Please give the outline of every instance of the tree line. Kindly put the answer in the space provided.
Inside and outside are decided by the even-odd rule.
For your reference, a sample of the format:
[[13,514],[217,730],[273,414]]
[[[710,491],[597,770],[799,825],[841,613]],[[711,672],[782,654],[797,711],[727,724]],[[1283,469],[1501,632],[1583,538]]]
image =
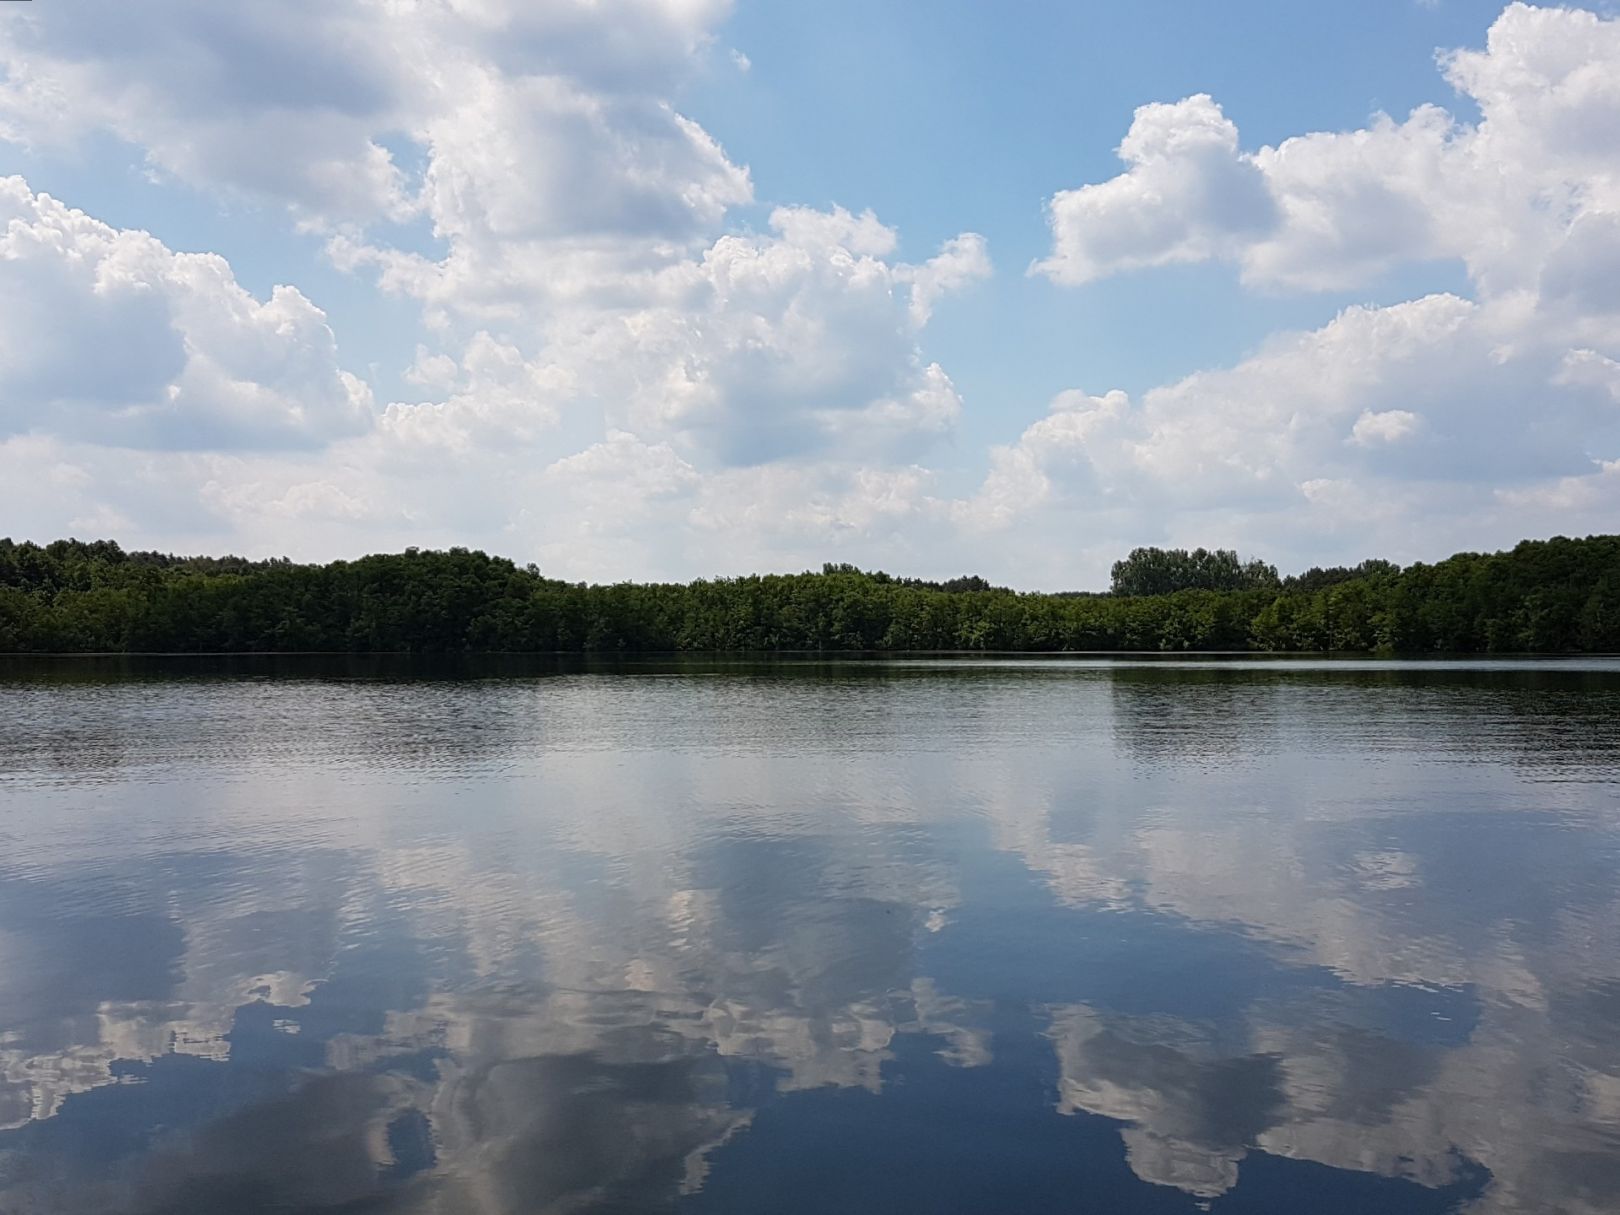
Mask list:
[[113,541],[0,542],[0,652],[393,652],[922,651],[1087,651],[1620,652],[1620,535],[1528,541],[1496,554],[1463,553],[1437,563],[1402,567],[1379,560],[1282,577],[1262,561],[1241,562],[1233,551],[1138,549],[1114,567],[1111,592],[1091,594],[1018,593],[973,575],[941,582],[901,578],[840,563],[802,574],[706,579],[685,583],[587,585],[546,578],[537,568],[461,548],[379,555],[323,564],[126,552]]

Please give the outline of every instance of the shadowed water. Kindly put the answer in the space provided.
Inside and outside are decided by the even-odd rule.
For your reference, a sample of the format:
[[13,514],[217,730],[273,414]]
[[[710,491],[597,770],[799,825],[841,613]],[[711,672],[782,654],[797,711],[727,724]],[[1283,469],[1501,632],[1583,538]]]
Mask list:
[[0,661],[0,1212],[831,1212],[1610,1213],[1620,1207],[1620,662],[978,661],[570,664],[531,660],[149,659]]

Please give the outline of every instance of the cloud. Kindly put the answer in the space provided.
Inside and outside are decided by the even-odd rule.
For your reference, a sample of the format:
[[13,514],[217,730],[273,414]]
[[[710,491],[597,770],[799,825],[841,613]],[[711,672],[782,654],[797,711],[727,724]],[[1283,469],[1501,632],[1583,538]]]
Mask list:
[[1031,269],[1063,284],[1076,285],[1123,270],[1228,256],[1245,241],[1273,227],[1275,206],[1263,175],[1252,159],[1238,153],[1238,131],[1208,94],[1201,94],[1174,104],[1157,103],[1140,107],[1118,154],[1131,168],[1109,182],[1058,193],[1047,206],[1054,239],[1052,254]]
[[[1570,351],[1562,327],[1516,300],[1476,303],[1448,294],[1384,308],[1352,307],[1318,330],[1275,336],[1261,351],[1228,369],[1200,372],[1132,399],[1117,391],[1100,397],[1066,391],[1014,442],[992,449],[989,472],[976,493],[951,505],[953,517],[969,531],[999,536],[1037,566],[1062,533],[1138,535],[1142,518],[1166,519],[1160,539],[1241,544],[1272,553],[1303,549],[1301,564],[1329,545],[1355,544],[1356,551],[1410,554],[1413,518],[1457,537],[1457,547],[1490,547],[1492,534],[1516,535],[1530,527],[1602,530],[1601,491],[1581,488],[1600,475],[1599,457],[1620,450],[1614,367],[1589,351]],[[1511,518],[1499,508],[1554,500],[1590,508],[1552,524]]]
[[547,466],[544,476],[576,493],[595,497],[594,509],[582,515],[598,525],[602,512],[646,512],[658,509],[659,502],[686,496],[702,482],[702,477],[666,444],[649,445],[624,431],[611,431],[605,440]]
[[1429,260],[1460,260],[1483,289],[1496,292],[1532,286],[1549,250],[1581,228],[1594,241],[1620,208],[1620,180],[1612,168],[1620,154],[1620,24],[1580,10],[1535,8],[1515,2],[1492,25],[1485,51],[1457,51],[1440,57],[1446,80],[1480,107],[1481,121],[1468,125],[1437,106],[1421,106],[1400,122],[1382,114],[1359,131],[1308,133],[1247,154],[1240,149],[1237,129],[1208,95],[1141,107],[1120,150],[1128,171],[1109,181],[1057,193],[1049,204],[1053,251],[1032,269],[1062,283],[1081,283],[1142,267],[1207,260],[1231,260],[1250,284],[1297,289],[1340,289],[1370,282],[1400,263]]
[[913,324],[920,328],[930,320],[934,303],[941,297],[965,288],[974,282],[992,276],[992,267],[985,238],[972,232],[959,235],[946,242],[938,255],[909,273],[912,284],[910,305]]
[[936,295],[982,274],[986,263],[978,238],[959,237],[936,259],[917,268],[887,260],[896,236],[869,213],[857,217],[841,209],[778,208],[770,217],[771,234],[723,236],[681,271],[681,290],[649,306],[573,319],[582,329],[576,341],[551,343],[585,353],[611,420],[635,433],[670,436],[731,466],[807,454],[908,454],[950,430],[960,411],[959,397],[944,370],[919,358],[915,337]]
[[22,178],[0,178],[0,291],[17,303],[0,332],[0,436],[40,432],[130,448],[311,448],[369,427],[372,413],[369,389],[338,366],[335,340],[322,312],[293,287],[279,287],[263,302],[239,287],[224,260],[210,255],[176,254],[146,233],[115,229],[28,188]]
[[1051,403],[1049,414],[1027,428],[1017,442],[992,448],[988,475],[975,498],[956,504],[955,512],[961,521],[974,530],[991,530],[1004,527],[1059,498],[1074,496],[1077,491],[1092,497],[1109,492],[1100,483],[1093,456],[1104,454],[1104,444],[1130,424],[1130,400],[1126,394],[1117,390],[1097,398],[1072,390],[1059,394]]
[[[421,203],[390,149],[403,141],[436,154],[450,147],[475,159],[484,151],[498,153],[515,127],[499,121],[501,110],[523,105],[524,92],[539,94],[531,115],[519,124],[553,160],[549,182],[560,187],[580,162],[568,154],[580,139],[603,136],[604,128],[593,121],[593,98],[657,97],[669,90],[730,8],[729,0],[553,0],[539,6],[510,0],[433,0],[401,5],[295,0],[271,9],[219,7],[204,0],[155,0],[137,10],[113,0],[90,0],[69,14],[47,8],[20,17],[0,30],[0,136],[35,146],[69,141],[91,130],[107,130],[144,150],[154,166],[191,184],[288,204],[313,221],[401,218]],[[682,141],[677,125],[654,104],[631,117],[654,149],[662,137]],[[490,146],[453,140],[456,125],[490,119]]]
[[[422,397],[394,401],[328,433],[309,422],[303,442],[347,438],[316,461],[259,460],[229,469],[193,467],[180,471],[222,525],[257,529],[257,518],[306,520],[305,541],[350,523],[370,536],[457,522],[501,529],[514,541],[560,496],[611,515],[607,496],[586,494],[583,470],[640,487],[629,452],[663,453],[698,478],[784,461],[823,471],[784,474],[783,483],[839,483],[852,468],[904,467],[953,430],[962,403],[946,371],[920,355],[918,334],[941,299],[991,272],[984,238],[962,233],[917,266],[896,258],[897,234],[870,212],[780,206],[758,232],[734,215],[754,200],[750,173],[669,100],[709,53],[729,3],[706,0],[561,0],[538,7],[495,0],[464,3],[298,5],[274,18],[219,13],[195,0],[163,0],[138,21],[107,5],[105,23],[43,10],[0,33],[0,135],[43,148],[108,131],[140,147],[156,171],[228,198],[285,206],[296,223],[322,232],[333,264],[421,304],[426,336],[404,378]],[[104,322],[152,361],[178,345],[150,339],[128,309]],[[215,424],[187,414],[168,439],[224,449]],[[233,381],[247,403],[277,386],[273,367],[239,367]],[[37,374],[39,393],[60,392],[67,355]],[[319,315],[296,291],[264,307]],[[154,363],[147,376],[155,393],[180,372]],[[132,357],[118,379],[126,395],[141,364]],[[594,420],[607,439],[579,452]],[[70,447],[84,434],[62,423],[55,430]],[[227,397],[221,371],[208,386],[217,400]],[[469,488],[445,491],[432,482],[461,478]],[[213,364],[194,358],[199,382]]]
[[[571,405],[595,405],[609,428],[677,446],[684,456],[714,468],[831,455],[910,459],[951,432],[962,406],[945,370],[920,358],[917,338],[935,299],[989,272],[982,240],[971,234],[951,240],[939,256],[916,267],[889,259],[896,235],[869,213],[857,217],[841,209],[778,208],[770,217],[770,232],[729,234],[652,275],[618,283],[594,296],[546,305],[531,299],[523,327],[503,323],[502,366],[517,377],[515,390],[496,390],[490,375],[472,379],[461,372],[493,337],[481,328],[461,358],[422,349],[410,374],[413,382],[442,389],[464,383],[463,391],[441,402],[391,404],[384,425],[460,447],[484,438],[529,439]],[[475,305],[469,315],[498,322]]]
[[300,0],[271,9],[210,6],[193,0],[158,0],[137,8],[110,0],[93,0],[70,15],[45,7],[7,21],[0,33],[0,136],[34,146],[66,143],[91,130],[106,130],[143,149],[155,167],[184,181],[287,202],[314,214],[370,217],[406,207],[404,178],[374,131],[397,124],[404,101],[388,44],[376,38],[365,7]]
[[[531,441],[573,404],[602,409],[605,424],[727,466],[842,451],[908,457],[951,429],[961,405],[945,372],[919,357],[916,336],[940,298],[990,273],[984,238],[963,233],[918,267],[895,261],[896,234],[869,212],[785,206],[773,210],[765,234],[736,229],[730,213],[754,200],[750,177],[701,126],[673,108],[668,96],[693,72],[730,4],[713,0],[565,0],[537,6],[494,0],[381,7],[353,1],[277,15],[273,34],[259,17],[219,13],[193,0],[167,0],[136,23],[119,9],[105,31],[43,11],[0,43],[9,83],[0,106],[13,138],[67,139],[84,130],[108,129],[140,145],[158,167],[205,188],[285,203],[303,223],[325,230],[333,262],[419,302],[434,343],[417,357],[413,381],[444,396],[389,406],[382,423],[397,438],[428,444]],[[434,239],[407,238],[393,221],[421,217]],[[395,161],[420,161],[420,172],[406,175]],[[60,122],[43,112],[66,99]]]
[[936,509],[928,471],[918,466],[857,465],[832,461],[762,465],[701,472],[665,443],[646,443],[621,430],[600,443],[548,465],[529,497],[534,508],[515,520],[514,535],[545,565],[604,580],[740,573],[735,556],[738,550],[770,554],[769,569],[814,569],[826,560],[914,543]]
[[530,361],[514,346],[479,330],[467,344],[459,360],[422,351],[407,378],[424,386],[448,391],[443,400],[418,403],[390,403],[380,419],[382,429],[401,444],[426,450],[443,449],[465,451],[480,443],[492,445],[533,442],[558,422],[561,407],[575,394],[574,379],[567,368],[542,361]]
[[1413,434],[1421,423],[1421,419],[1415,414],[1407,410],[1393,409],[1380,412],[1364,411],[1352,427],[1351,438],[1353,442],[1366,446],[1399,442]]
[[1592,388],[1561,378],[1563,352],[1555,334],[1537,334],[1514,308],[1437,295],[1386,308],[1353,307],[1319,330],[1274,338],[1264,351],[1228,370],[1201,373],[1146,393],[1135,423],[1134,467],[1148,475],[1157,490],[1207,504],[1227,497],[1290,496],[1301,480],[1344,473],[1366,478],[1510,482],[1574,472],[1588,464],[1591,444],[1618,440],[1614,410]]
[[667,100],[731,6],[724,0],[552,0],[540,6],[508,0],[432,0],[402,5],[297,0],[272,10],[223,10],[202,0],[156,0],[137,12],[110,0],[91,0],[70,15],[44,8],[0,29],[0,137],[38,147],[72,142],[91,131],[107,131],[144,150],[154,167],[200,188],[286,205],[316,226],[378,223],[425,214],[441,237],[564,238],[609,232],[668,236],[716,222],[725,208],[752,197],[746,171],[731,164],[707,133],[671,108]]
[[720,146],[700,127],[655,98],[588,92],[561,76],[507,78],[487,64],[463,65],[443,82],[456,100],[426,122],[420,134],[429,156],[421,201],[440,239],[486,249],[493,242],[600,239],[605,237],[681,240],[716,226],[729,208],[752,200],[748,172],[730,163]]

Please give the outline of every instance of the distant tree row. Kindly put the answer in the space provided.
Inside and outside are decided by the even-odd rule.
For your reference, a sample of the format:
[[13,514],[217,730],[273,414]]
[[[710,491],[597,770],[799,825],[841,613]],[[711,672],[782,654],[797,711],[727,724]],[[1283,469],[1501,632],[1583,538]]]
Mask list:
[[1505,554],[1467,554],[1403,569],[1381,560],[1279,578],[1275,568],[1228,551],[1138,549],[1115,567],[1113,593],[1090,595],[1018,593],[971,576],[934,583],[830,564],[818,573],[738,577],[677,584],[584,585],[545,578],[536,568],[460,548],[372,556],[322,565],[125,552],[112,541],[57,541],[43,546],[0,540],[0,652],[492,651],[1227,650],[1413,652],[1620,652],[1620,536],[1525,541]]
[[1257,559],[1244,563],[1234,550],[1208,550],[1201,547],[1190,551],[1183,549],[1137,548],[1111,568],[1111,590],[1117,596],[1149,596],[1170,594],[1183,590],[1230,591],[1276,589],[1281,585],[1276,568]]

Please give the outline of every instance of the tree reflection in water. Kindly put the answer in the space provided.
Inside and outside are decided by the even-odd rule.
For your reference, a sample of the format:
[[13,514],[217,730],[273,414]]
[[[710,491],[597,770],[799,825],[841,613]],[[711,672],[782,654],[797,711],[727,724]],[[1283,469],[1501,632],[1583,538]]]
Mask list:
[[130,669],[57,683],[49,667],[6,668],[0,758],[9,837],[0,890],[0,1207],[8,1211],[268,1211],[885,1210],[1602,1212],[1620,1189],[1620,969],[1612,928],[1620,900],[1613,793],[1619,774],[1620,671],[1181,667],[1045,664],[716,667],[709,678],[645,678],[646,670],[481,680],[282,670],[276,678],[140,678]]

